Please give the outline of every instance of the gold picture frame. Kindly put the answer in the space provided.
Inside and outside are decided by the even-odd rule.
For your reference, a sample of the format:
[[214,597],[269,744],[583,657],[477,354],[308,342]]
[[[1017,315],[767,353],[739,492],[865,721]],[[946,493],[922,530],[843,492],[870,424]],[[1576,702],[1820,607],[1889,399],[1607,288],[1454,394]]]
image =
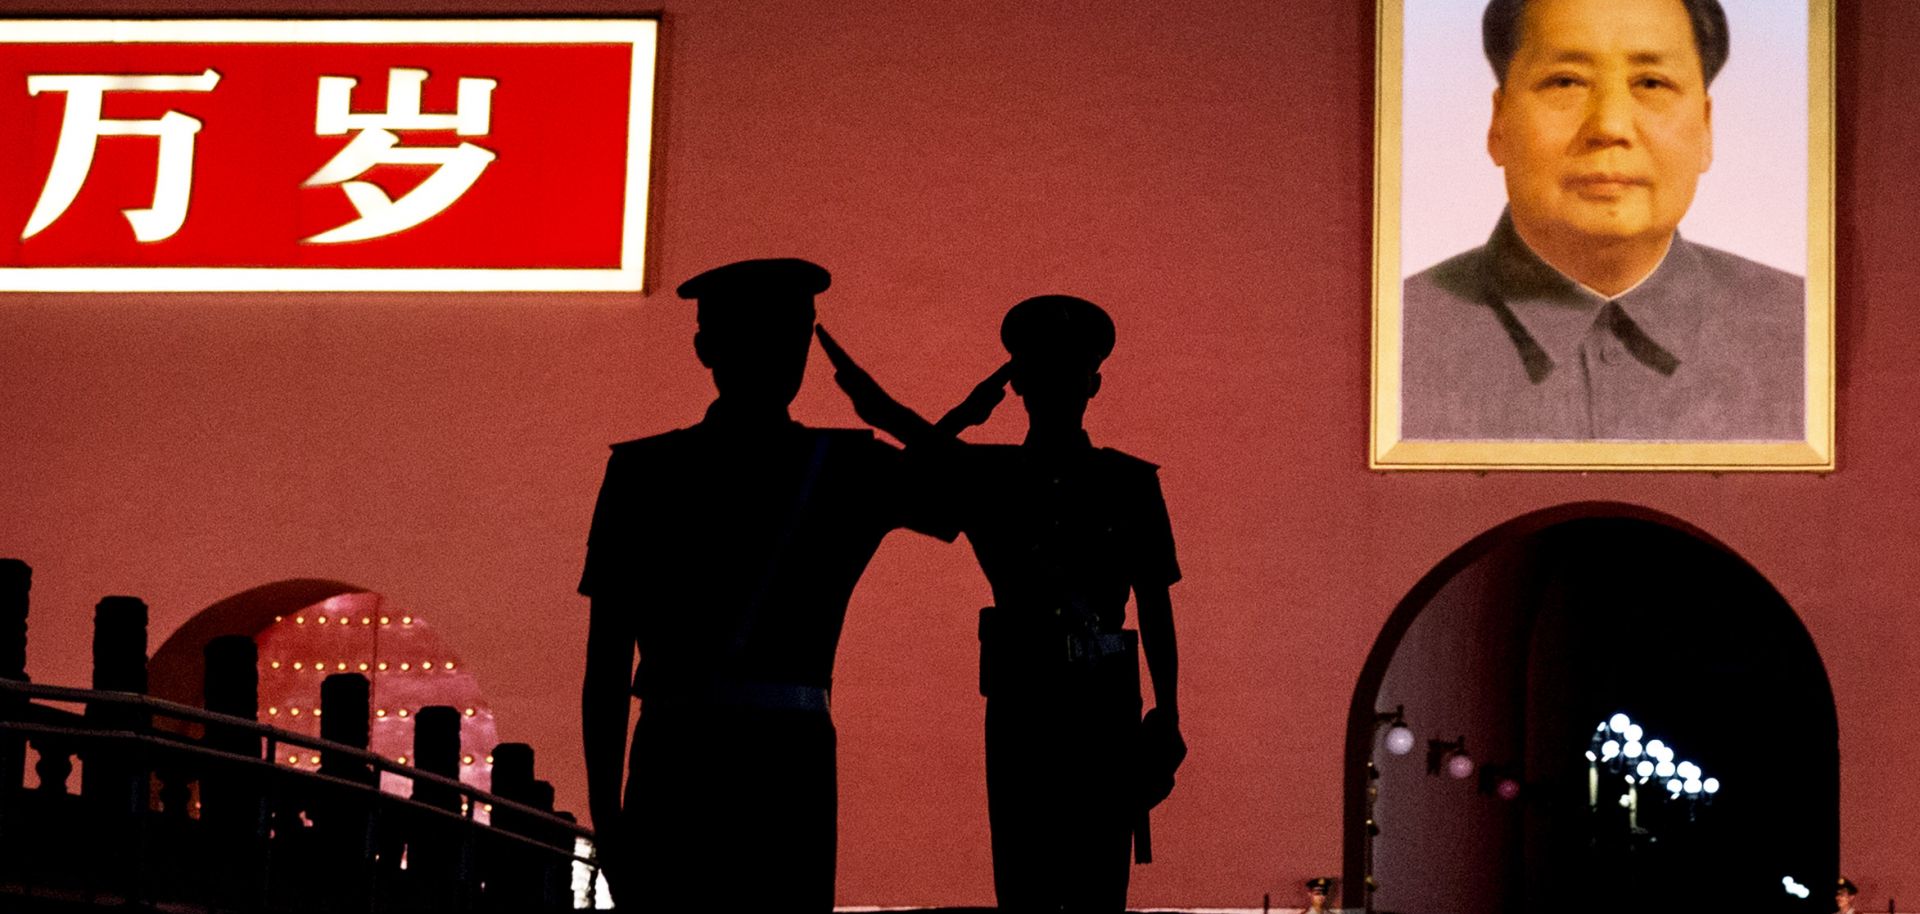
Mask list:
[[[1805,14],[1805,297],[1802,437],[1758,440],[1583,439],[1567,437],[1403,436],[1406,342],[1403,288],[1424,265],[1402,263],[1416,240],[1430,250],[1438,241],[1406,234],[1410,217],[1417,233],[1430,223],[1456,235],[1467,216],[1442,209],[1438,218],[1405,212],[1408,122],[1431,118],[1431,104],[1410,110],[1405,77],[1411,36],[1418,60],[1430,60],[1427,14],[1460,17],[1468,6],[1475,19],[1471,45],[1457,50],[1477,63],[1483,77],[1480,94],[1461,103],[1472,107],[1484,137],[1494,81],[1483,56],[1477,26],[1483,0],[1378,0],[1376,95],[1372,387],[1369,467],[1378,470],[1451,470],[1830,471],[1835,467],[1834,298],[1833,202],[1834,198],[1834,18],[1831,0],[1764,0],[1776,12],[1782,2]],[[1732,37],[1729,64],[1740,59],[1744,42],[1757,54],[1791,47],[1791,42],[1746,28],[1753,0],[1723,0]],[[1713,134],[1709,147],[1714,167],[1720,166],[1728,107],[1708,108]],[[1425,71],[1415,73],[1418,92],[1429,92],[1438,79]],[[1500,179],[1484,148],[1477,153],[1495,182]],[[1786,147],[1755,144],[1757,157]],[[1774,228],[1776,237],[1791,240],[1791,225]],[[1682,235],[1692,239],[1690,210]],[[1483,241],[1490,223],[1475,223]],[[1703,190],[1715,176],[1711,170],[1700,180]],[[1409,35],[1409,10],[1418,14]],[[1716,101],[1725,81],[1713,87]],[[1473,176],[1484,187],[1488,175]],[[1770,187],[1793,188],[1777,180]]]

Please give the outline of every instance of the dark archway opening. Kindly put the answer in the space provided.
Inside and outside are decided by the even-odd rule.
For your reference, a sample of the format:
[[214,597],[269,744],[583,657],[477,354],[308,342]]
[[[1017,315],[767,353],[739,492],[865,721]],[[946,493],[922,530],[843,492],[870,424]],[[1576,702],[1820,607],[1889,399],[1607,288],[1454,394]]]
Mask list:
[[[1752,566],[1712,538],[1674,518],[1625,504],[1587,502],[1526,515],[1480,536],[1444,560],[1416,586],[1389,619],[1363,670],[1350,714],[1346,755],[1345,906],[1367,907],[1366,878],[1375,877],[1371,909],[1409,914],[1511,914],[1523,911],[1618,911],[1646,907],[1805,913],[1830,911],[1838,854],[1838,746],[1834,702],[1818,652],[1791,607]],[[1628,783],[1655,738],[1721,787],[1712,797],[1667,790],[1671,774]],[[1587,759],[1597,726],[1621,712],[1643,729],[1635,758]],[[1462,781],[1429,773],[1423,759],[1428,740],[1462,738],[1480,770]],[[1419,742],[1413,755],[1395,757],[1383,747],[1375,713],[1402,706]],[[1496,787],[1507,776],[1521,786],[1517,799],[1503,799]],[[1603,733],[1621,747],[1626,734]]]

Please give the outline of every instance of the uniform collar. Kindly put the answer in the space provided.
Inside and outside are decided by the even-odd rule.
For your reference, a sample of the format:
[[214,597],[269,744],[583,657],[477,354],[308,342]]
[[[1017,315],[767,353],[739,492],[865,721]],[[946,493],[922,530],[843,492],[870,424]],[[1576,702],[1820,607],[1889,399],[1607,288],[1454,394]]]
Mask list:
[[799,426],[791,418],[786,407],[782,405],[776,408],[754,405],[744,406],[738,402],[717,398],[707,409],[700,426],[708,430],[729,434],[749,434],[788,430]]
[[1698,249],[1675,234],[1662,261],[1651,274],[1630,289],[1610,299],[1582,285],[1544,261],[1528,247],[1513,228],[1509,214],[1504,212],[1489,241],[1491,297],[1505,308],[1501,315],[1532,380],[1538,384],[1557,367],[1575,360],[1581,341],[1600,323],[1640,362],[1663,375],[1670,375],[1693,352],[1710,286]]
[[1031,428],[1023,442],[1023,447],[1036,453],[1070,455],[1090,450],[1092,446],[1088,433],[1083,429],[1053,432],[1039,432]]

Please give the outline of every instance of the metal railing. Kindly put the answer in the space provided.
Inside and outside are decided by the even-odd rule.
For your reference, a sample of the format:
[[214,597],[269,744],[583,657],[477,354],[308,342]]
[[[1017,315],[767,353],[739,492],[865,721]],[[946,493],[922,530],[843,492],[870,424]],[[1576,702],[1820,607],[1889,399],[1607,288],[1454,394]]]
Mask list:
[[[599,871],[589,849],[593,834],[566,817],[350,746],[136,693],[79,689],[0,680],[0,897],[67,899],[96,904],[156,904],[201,911],[535,912],[573,910],[576,879],[586,879],[585,905],[592,908]],[[290,746],[323,759],[317,771],[276,763]],[[412,782],[413,797],[384,793],[377,785],[389,773]],[[150,726],[158,716],[204,731],[198,738]],[[37,755],[38,787],[27,788],[23,762],[28,744]],[[81,760],[81,793],[68,793],[75,755]],[[475,821],[476,810],[491,809],[490,824]],[[83,715],[47,703],[80,704]]]

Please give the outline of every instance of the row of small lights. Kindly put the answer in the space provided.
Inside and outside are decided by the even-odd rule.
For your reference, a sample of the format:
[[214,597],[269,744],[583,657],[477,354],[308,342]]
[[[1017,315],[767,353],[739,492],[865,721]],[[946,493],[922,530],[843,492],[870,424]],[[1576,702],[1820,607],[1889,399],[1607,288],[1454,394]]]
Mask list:
[[1705,793],[1710,795],[1718,792],[1721,784],[1717,778],[1701,778],[1702,770],[1690,761],[1674,762],[1675,753],[1659,739],[1648,740],[1644,745],[1639,740],[1644,734],[1643,727],[1632,723],[1625,713],[1617,713],[1601,726],[1614,735],[1625,738],[1625,742],[1611,736],[1602,743],[1598,755],[1590,750],[1585,753],[1590,762],[1610,761],[1617,757],[1638,761],[1633,766],[1634,773],[1642,783],[1653,777],[1667,780],[1665,785],[1676,798],[1683,793],[1690,795]]
[[[297,717],[303,713],[303,709],[291,706],[288,710],[290,716]],[[383,708],[374,710],[374,715],[378,718],[385,718],[389,712]],[[410,714],[409,709],[397,709],[396,715],[400,718],[407,718]],[[268,710],[269,716],[279,716],[281,708],[276,707],[270,707]],[[471,717],[475,716],[476,708],[469,707],[464,710],[464,716]],[[322,715],[322,708],[316,707],[311,710],[311,715],[317,717]]]
[[[472,755],[463,755],[461,764],[469,766],[475,764],[476,758]],[[288,755],[287,764],[296,766],[300,764],[300,757],[296,755]],[[409,764],[409,756],[401,755],[394,760],[399,764],[404,765]],[[309,755],[309,762],[316,765],[321,763],[321,755]],[[494,758],[491,754],[484,757],[484,764],[490,766],[494,764]]]
[[[327,672],[328,664],[323,661],[317,661],[311,664],[311,669],[316,672]],[[435,668],[436,664],[429,660],[418,664],[420,672],[430,672]],[[333,665],[334,670],[343,672],[348,670],[350,665],[348,661],[336,661]],[[386,661],[381,661],[371,667],[380,671],[389,671],[390,663]],[[293,670],[300,671],[306,669],[308,665],[301,661],[293,661],[290,665]],[[398,665],[400,671],[411,672],[415,665],[410,662],[402,662]],[[437,666],[447,671],[453,671],[455,667],[454,661],[445,661]],[[366,662],[358,662],[357,669],[362,672],[370,671],[370,664]],[[270,669],[282,669],[283,663],[277,660],[270,662]]]
[[[316,624],[327,625],[332,618],[324,615],[316,615]],[[411,625],[415,619],[410,615],[401,616],[401,625]],[[352,624],[352,619],[348,617],[335,620],[335,624],[345,626]],[[371,625],[374,620],[372,616],[362,616],[359,621],[364,625]],[[377,619],[381,625],[389,625],[391,621],[391,616],[381,616]],[[306,616],[296,616],[294,620],[296,624],[305,624]],[[274,621],[279,623],[285,620],[285,616],[275,616]]]

